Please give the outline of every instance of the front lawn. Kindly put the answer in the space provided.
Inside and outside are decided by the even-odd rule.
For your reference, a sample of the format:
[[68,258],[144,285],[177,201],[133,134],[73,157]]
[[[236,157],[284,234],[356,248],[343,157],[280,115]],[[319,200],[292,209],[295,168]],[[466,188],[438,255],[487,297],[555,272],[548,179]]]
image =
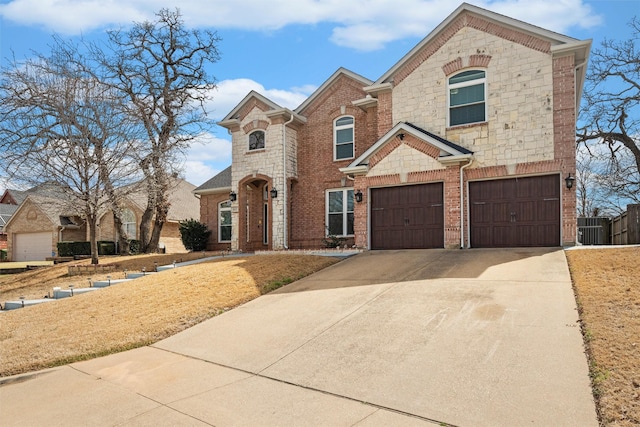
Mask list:
[[[92,292],[35,306],[0,313],[0,376],[7,376],[87,359],[151,344],[257,297],[261,294],[338,262],[337,258],[300,255],[267,255],[225,258],[170,270]],[[67,277],[65,266],[56,266],[17,275],[0,277],[0,298],[2,302],[21,294],[29,298],[40,298],[54,286],[66,287],[70,283],[86,286],[87,277],[77,276]],[[114,259],[120,266],[129,266],[128,271],[139,270],[144,264],[149,272],[158,256],[142,256],[126,259]],[[170,255],[160,260],[159,265],[172,263]],[[112,274],[114,279],[124,276],[121,272]]]
[[622,248],[588,249],[570,250],[566,252],[579,308],[583,334],[587,348],[593,387],[602,424],[606,426],[640,426],[640,248],[636,247]]

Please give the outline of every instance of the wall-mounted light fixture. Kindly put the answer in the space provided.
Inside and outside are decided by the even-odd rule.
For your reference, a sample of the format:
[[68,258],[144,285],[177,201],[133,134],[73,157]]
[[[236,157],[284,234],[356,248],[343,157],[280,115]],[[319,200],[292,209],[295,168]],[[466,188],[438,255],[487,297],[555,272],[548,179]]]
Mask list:
[[270,191],[271,198],[277,198],[278,193],[275,187],[273,187]]
[[229,198],[231,202],[233,202],[237,200],[237,194],[233,191],[231,191],[229,195]]
[[566,187],[567,189],[571,189],[573,186],[575,181],[575,177],[572,177],[570,172],[569,174],[565,179]]
[[404,140],[405,136],[405,134],[404,133],[400,133],[396,135],[396,139],[397,137],[400,141]]
[[356,202],[361,203],[363,199],[363,194],[360,190],[356,190],[358,191],[354,194]]

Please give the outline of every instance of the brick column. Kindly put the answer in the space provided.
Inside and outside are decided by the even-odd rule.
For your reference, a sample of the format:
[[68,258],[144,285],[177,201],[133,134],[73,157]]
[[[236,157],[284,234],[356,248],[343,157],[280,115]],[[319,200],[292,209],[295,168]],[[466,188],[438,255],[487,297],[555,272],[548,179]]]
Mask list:
[[575,135],[576,123],[575,67],[574,56],[570,55],[553,59],[553,114],[554,136],[554,157],[561,162],[562,232],[561,245],[575,245],[577,230],[576,195],[575,188],[568,190],[563,182],[570,172],[573,177],[576,172],[576,139]]

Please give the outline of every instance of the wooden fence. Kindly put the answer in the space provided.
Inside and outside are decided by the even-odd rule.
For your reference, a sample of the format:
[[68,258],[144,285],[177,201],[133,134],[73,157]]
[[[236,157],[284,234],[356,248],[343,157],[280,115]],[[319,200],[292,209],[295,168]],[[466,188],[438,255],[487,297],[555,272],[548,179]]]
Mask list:
[[615,245],[640,244],[640,204],[635,204],[633,205],[627,205],[627,211],[612,219],[611,228],[611,243]]

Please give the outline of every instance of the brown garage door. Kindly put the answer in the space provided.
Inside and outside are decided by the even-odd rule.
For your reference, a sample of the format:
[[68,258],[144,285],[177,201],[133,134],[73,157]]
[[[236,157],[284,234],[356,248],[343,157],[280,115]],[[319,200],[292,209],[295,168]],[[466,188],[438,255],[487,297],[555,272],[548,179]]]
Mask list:
[[371,249],[403,249],[442,248],[444,244],[443,193],[443,183],[439,183],[371,189]]
[[558,175],[518,178],[476,182],[469,182],[469,188],[471,247],[535,247],[560,245],[560,188]]

